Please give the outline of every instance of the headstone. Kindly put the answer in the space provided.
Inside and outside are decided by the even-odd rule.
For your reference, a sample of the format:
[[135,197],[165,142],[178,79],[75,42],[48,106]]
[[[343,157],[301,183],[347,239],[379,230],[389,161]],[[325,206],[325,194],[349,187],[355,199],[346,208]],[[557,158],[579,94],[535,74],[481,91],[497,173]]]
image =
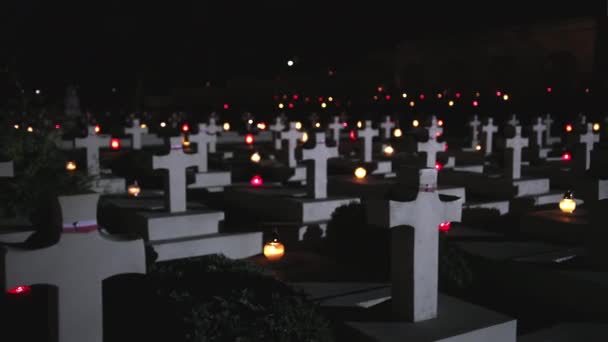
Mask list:
[[[221,132],[222,128],[218,125],[217,124],[216,118],[212,116],[212,117],[209,118],[209,122],[207,126],[207,133],[216,137]],[[215,153],[217,149],[216,147],[217,143],[217,139],[215,139],[209,142],[209,152],[211,153]]]
[[586,115],[582,113],[579,113],[578,117],[578,121],[581,126],[586,126],[587,124],[587,122]]
[[282,121],[280,117],[276,117],[275,119],[275,123],[269,127],[272,132],[273,130],[273,136],[274,140],[275,150],[281,150],[282,144],[280,133],[285,129],[285,125],[283,121]]
[[141,144],[142,138],[141,139],[143,133],[144,134],[148,133],[148,129],[147,127],[143,128],[141,127],[140,120],[138,119],[133,119],[132,127],[126,128],[125,127],[125,132],[126,134],[130,134],[132,137],[132,148],[135,150],[140,150],[142,146],[142,142]]
[[208,134],[208,129],[206,124],[200,122],[199,127],[199,132],[196,134],[191,134],[189,137],[189,141],[197,144],[197,151],[196,155],[198,159],[198,172],[208,172],[208,145],[212,142],[217,141],[217,136]]
[[579,142],[585,145],[585,170],[589,170],[590,166],[591,158],[591,152],[593,149],[595,143],[599,142],[599,135],[593,133],[592,123],[587,123],[586,125],[587,129],[585,134],[581,134],[579,138]]
[[288,151],[288,167],[296,167],[295,151],[297,147],[297,143],[302,137],[304,134],[296,129],[296,122],[290,122],[289,130],[280,133],[282,140],[287,140],[288,144],[287,147]]
[[391,117],[387,115],[385,118],[384,122],[381,123],[380,126],[383,130],[384,135],[384,139],[390,139],[392,130],[395,126],[395,124],[396,123],[392,122]]
[[392,300],[393,311],[396,319],[417,322],[437,317],[438,279],[438,251],[439,225],[444,222],[461,221],[462,199],[458,198],[450,202],[445,202],[440,199],[437,190],[437,171],[433,169],[420,169],[419,174],[419,189],[416,199],[410,202],[388,201],[370,201],[367,210],[371,224],[392,228],[391,256]]
[[110,141],[110,137],[105,135],[97,135],[95,132],[95,126],[88,126],[88,135],[83,138],[75,138],[75,148],[86,148],[88,174],[93,176],[100,175],[100,156],[99,149],[102,147],[109,147]]
[[146,273],[144,245],[142,240],[119,240],[115,237],[110,238],[103,235],[96,229],[87,233],[64,233],[58,243],[49,247],[33,250],[25,250],[8,247],[0,255],[3,272],[0,277],[3,281],[2,287],[7,289],[34,284],[49,284],[57,286],[58,326],[58,340],[62,342],[103,342],[102,281],[112,276],[125,273]]
[[487,123],[486,125],[482,126],[482,132],[485,133],[485,137],[484,150],[486,156],[490,155],[492,153],[493,145],[493,137],[494,133],[498,132],[498,128],[497,126],[493,124],[493,118],[488,118]]
[[544,119],[544,123],[546,128],[545,133],[545,142],[548,146],[552,144],[554,139],[551,135],[552,122],[553,124],[554,120],[551,118],[551,114],[546,114],[545,118]]
[[479,143],[479,127],[481,123],[478,119],[478,115],[474,115],[472,120],[469,123],[469,125],[472,129],[472,138],[471,147],[475,149],[476,147]]
[[436,162],[436,153],[445,150],[445,146],[446,146],[445,142],[440,142],[434,139],[429,138],[427,142],[418,142],[417,148],[419,152],[426,152],[426,162],[425,166],[428,168],[435,168]]
[[165,181],[165,205],[170,213],[182,212],[186,211],[186,170],[188,167],[197,166],[199,162],[196,156],[191,154],[185,154],[183,150],[181,137],[171,137],[169,140],[171,150],[168,155],[158,156],[153,156],[152,165],[153,169],[163,169],[167,170],[167,175]]
[[363,162],[372,162],[372,156],[373,138],[379,135],[378,129],[372,129],[372,120],[365,120],[365,128],[362,130],[358,130],[358,137],[362,138],[364,146],[363,151]]
[[541,147],[543,146],[543,133],[547,128],[543,122],[543,121],[541,117],[537,117],[537,122],[536,124],[532,126],[532,130],[534,131],[536,140],[536,146]]
[[343,124],[338,116],[334,116],[333,118],[333,122],[329,124],[329,127],[332,132],[332,137],[336,144],[336,147],[339,147],[340,139],[340,133],[343,128]]
[[434,117],[434,114],[431,118],[431,124],[428,128],[428,131],[429,139],[436,139],[443,134],[443,128],[438,125],[438,121],[435,115]]
[[521,136],[521,126],[515,126],[515,136],[512,138],[506,139],[506,147],[512,150],[511,154],[506,153],[508,160],[506,164],[510,166],[506,171],[506,175],[511,179],[517,179],[521,178],[521,168],[522,150],[524,147],[528,147],[528,139]]
[[328,147],[326,144],[324,132],[315,132],[315,147],[311,149],[304,149],[302,153],[304,161],[312,160],[313,165],[307,168],[307,186],[311,194],[314,199],[322,199],[327,197],[327,162],[329,158],[333,158],[338,156],[337,147]]
[[72,86],[68,86],[66,89],[66,94],[64,106],[65,115],[71,118],[75,118],[81,116],[80,102],[77,93],[76,87]]
[[514,127],[519,125],[520,123],[518,119],[517,118],[516,114],[512,114],[512,115],[510,119],[507,123],[512,126]]

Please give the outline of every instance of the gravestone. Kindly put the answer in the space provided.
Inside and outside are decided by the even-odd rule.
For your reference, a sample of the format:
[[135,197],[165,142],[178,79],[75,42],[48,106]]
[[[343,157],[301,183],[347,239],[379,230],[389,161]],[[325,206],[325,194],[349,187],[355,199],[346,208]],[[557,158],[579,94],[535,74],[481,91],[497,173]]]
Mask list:
[[208,148],[212,143],[217,141],[217,135],[209,134],[207,124],[201,123],[197,134],[191,134],[189,138],[190,141],[196,143],[197,149],[196,158],[198,159],[197,170],[194,183],[189,185],[188,188],[205,188],[211,192],[222,191],[226,185],[227,186],[231,184],[231,173],[228,171],[214,171],[210,172],[208,168]]
[[106,236],[96,229],[85,233],[64,233],[57,244],[37,250],[25,250],[7,247],[0,253],[2,274],[2,288],[7,289],[36,284],[49,284],[58,287],[58,302],[58,340],[62,342],[103,342],[103,332],[102,284],[103,280],[115,275],[127,273],[146,273],[144,245],[142,240],[122,240],[116,237]]
[[324,132],[315,132],[315,146],[311,149],[304,149],[302,152],[302,159],[305,161],[312,161],[312,166],[307,167],[307,184],[309,195],[315,199],[323,199],[327,197],[327,162],[329,158],[334,158],[338,156],[337,147],[328,147],[326,144]]
[[75,148],[86,148],[88,174],[92,176],[96,176],[100,174],[100,166],[99,149],[102,147],[109,147],[110,141],[110,137],[106,135],[97,135],[95,132],[95,126],[88,126],[88,135],[83,138],[75,138]]
[[429,139],[433,139],[434,140],[441,136],[443,133],[443,128],[438,125],[438,121],[435,115],[434,117],[434,114],[431,118],[431,123],[427,130],[428,130]]
[[470,126],[472,130],[472,135],[471,146],[474,150],[479,143],[479,127],[481,123],[478,119],[478,115],[474,115],[472,120],[469,122],[469,126]]
[[334,116],[333,118],[333,122],[329,123],[329,127],[332,132],[332,137],[336,144],[336,147],[339,147],[340,139],[340,133],[343,128],[343,124],[338,116]]
[[521,179],[521,172],[522,150],[524,147],[528,147],[528,139],[521,136],[521,126],[515,126],[515,134],[513,138],[506,139],[506,147],[512,151],[510,152],[505,152],[506,163],[507,169],[505,174],[508,178],[513,179]]
[[391,117],[387,115],[385,118],[384,122],[381,123],[380,126],[383,130],[384,139],[390,139],[392,130],[395,126],[395,124],[391,119]]
[[544,122],[546,128],[545,133],[545,144],[550,145],[561,140],[557,137],[552,137],[551,134],[552,125],[554,121],[551,117],[551,114],[546,114],[546,115],[543,122]]
[[188,137],[190,142],[196,143],[197,147],[197,151],[196,156],[198,160],[197,169],[198,167],[198,172],[208,172],[208,147],[211,142],[217,141],[217,137],[215,135],[211,135],[207,133],[207,125],[202,122],[199,126],[199,130],[197,134],[192,134]]
[[418,142],[417,147],[418,152],[425,152],[426,156],[426,161],[425,166],[428,168],[435,168],[436,164],[436,158],[437,152],[444,151],[446,146],[445,142],[440,142],[435,139],[431,139],[430,136],[428,141],[424,142]]
[[68,86],[66,89],[66,94],[64,102],[64,111],[66,116],[73,119],[81,116],[82,115],[80,107],[80,102],[77,94],[77,90],[75,86]]
[[133,119],[132,127],[126,128],[125,129],[125,133],[131,135],[132,139],[132,148],[135,150],[140,150],[142,146],[142,134],[147,134],[148,132],[148,128],[146,127],[142,128],[139,119]]
[[542,118],[541,117],[537,117],[537,121],[535,125],[532,126],[532,129],[535,135],[536,145],[540,148],[544,147],[543,146],[543,133],[547,128],[543,122]]
[[170,147],[170,151],[168,155],[159,156],[155,155],[152,159],[152,169],[163,169],[168,171],[164,183],[165,193],[165,206],[171,213],[186,212],[186,170],[188,167],[197,166],[199,161],[197,156],[190,154],[185,154],[183,150],[181,137],[171,137],[168,142]]
[[[217,138],[217,136],[221,131],[222,128],[218,125],[217,126],[216,118],[212,116],[212,117],[209,118],[209,122],[207,126],[207,134],[213,135]],[[208,148],[210,153],[216,153],[217,149],[217,139],[211,141],[210,140]]]
[[485,155],[487,156],[491,154],[493,149],[493,136],[497,131],[498,133],[498,128],[497,126],[493,124],[493,118],[488,118],[487,120],[487,124],[483,126],[482,127],[482,132],[485,133],[484,152]]
[[516,114],[512,114],[511,118],[509,119],[507,123],[512,126],[514,127],[519,125],[520,123],[518,119],[517,118]]
[[362,130],[358,130],[357,136],[363,139],[363,161],[367,163],[372,161],[372,156],[373,138],[379,135],[378,129],[372,129],[372,120],[365,120],[365,128]]
[[280,136],[281,132],[285,129],[285,125],[281,118],[280,117],[276,117],[275,119],[275,123],[269,127],[270,129],[273,133],[274,144],[275,150],[281,150],[282,144],[281,138]]
[[296,167],[295,150],[296,150],[298,141],[302,139],[303,135],[304,134],[296,129],[296,122],[290,122],[289,129],[288,131],[281,132],[280,135],[282,140],[287,140],[288,166],[291,167]]
[[585,145],[585,170],[590,170],[591,155],[591,151],[593,150],[595,143],[599,142],[599,135],[593,133],[592,123],[586,123],[586,133],[579,136],[579,142]]
[[366,208],[370,223],[375,225],[392,229],[391,247],[391,269],[392,289],[391,293],[394,319],[416,322],[432,319],[437,316],[438,280],[438,251],[439,225],[444,222],[461,221],[462,199],[454,197],[453,201],[445,202],[440,199],[437,190],[437,171],[433,169],[420,169],[419,174],[419,190],[415,200],[408,202],[377,200],[370,200]]

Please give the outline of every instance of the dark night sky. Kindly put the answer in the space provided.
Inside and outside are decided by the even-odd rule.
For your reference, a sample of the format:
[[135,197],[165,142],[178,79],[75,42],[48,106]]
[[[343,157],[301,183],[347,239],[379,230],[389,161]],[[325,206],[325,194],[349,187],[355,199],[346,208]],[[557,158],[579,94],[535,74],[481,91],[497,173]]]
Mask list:
[[373,1],[351,4],[296,0],[228,1],[165,1],[162,5],[154,1],[99,0],[83,1],[9,0],[6,20],[2,20],[2,62],[16,55],[19,68],[28,78],[62,80],[73,79],[122,79],[138,70],[152,70],[170,75],[203,75],[218,79],[243,76],[265,77],[285,67],[285,61],[292,56],[299,56],[302,68],[319,69],[348,63],[365,52],[388,48],[405,39],[413,39],[448,31],[484,30],[489,27],[556,17],[584,15],[606,15],[606,10],[596,3],[592,4],[541,2],[541,8],[531,8],[525,3],[488,1],[476,3],[450,2],[446,4],[428,1],[408,2]]

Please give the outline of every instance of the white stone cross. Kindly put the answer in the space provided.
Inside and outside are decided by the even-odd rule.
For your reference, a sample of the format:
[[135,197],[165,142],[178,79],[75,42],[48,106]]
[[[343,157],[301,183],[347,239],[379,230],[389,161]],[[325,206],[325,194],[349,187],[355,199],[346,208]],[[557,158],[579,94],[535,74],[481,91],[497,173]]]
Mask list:
[[591,152],[594,147],[594,143],[599,142],[599,135],[593,133],[592,123],[586,123],[587,131],[585,134],[581,134],[579,138],[579,142],[585,144],[585,170],[589,170],[590,166],[590,162]]
[[384,138],[386,139],[390,139],[392,130],[395,126],[395,124],[396,123],[392,122],[391,117],[387,115],[385,118],[384,122],[381,123],[380,126],[383,129],[384,133]]
[[329,127],[332,132],[332,136],[335,142],[336,142],[336,146],[338,147],[340,142],[340,133],[343,128],[343,124],[338,116],[334,116],[333,118],[333,122],[329,124]]
[[280,132],[280,136],[282,140],[288,140],[288,147],[287,145],[288,152],[288,167],[296,167],[295,151],[297,147],[297,142],[303,137],[303,133],[296,129],[296,122],[290,122],[289,129],[288,131]]
[[111,138],[106,135],[97,135],[95,132],[95,126],[88,126],[88,135],[83,138],[75,138],[75,147],[80,148],[84,147],[86,149],[87,161],[88,174],[93,176],[100,175],[100,154],[99,149],[102,147],[109,147],[110,142]]
[[519,121],[517,118],[516,114],[512,114],[511,118],[507,123],[512,126],[518,126],[520,122]]
[[431,124],[428,129],[429,139],[433,139],[434,140],[436,139],[443,134],[443,128],[438,125],[438,121],[435,115],[434,117],[434,114],[431,118]]
[[539,148],[543,146],[543,133],[546,129],[547,128],[543,122],[542,118],[541,117],[537,117],[537,123],[533,126],[532,127],[533,131],[535,132],[536,144]]
[[585,125],[587,124],[586,115],[582,114],[584,113],[579,113],[579,118],[578,116],[579,122],[581,125]]
[[282,144],[280,133],[285,129],[285,125],[283,122],[281,117],[277,117],[275,118],[275,122],[274,124],[269,126],[269,129],[274,132],[273,133],[274,142],[275,146],[275,150],[281,150]]
[[102,281],[117,274],[132,273],[146,273],[144,245],[143,240],[119,240],[115,237],[106,237],[96,229],[87,233],[63,233],[58,243],[49,247],[33,250],[26,250],[7,247],[0,255],[1,264],[4,274],[0,273],[1,287],[7,289],[38,284],[48,284],[57,286],[58,326],[58,342],[103,342],[103,334]]
[[186,168],[198,165],[198,158],[193,154],[187,154],[183,152],[181,137],[171,137],[169,141],[171,149],[169,154],[161,156],[153,156],[152,165],[153,169],[167,169],[167,175],[165,181],[165,204],[170,213],[182,212],[186,211],[186,189],[187,185],[186,174]]
[[555,121],[551,118],[551,114],[546,114],[544,121],[546,127],[545,134],[545,142],[547,145],[551,145],[552,141],[551,132],[552,123]]
[[507,153],[505,155],[511,160],[506,164],[511,166],[507,171],[507,176],[511,179],[517,179],[521,178],[521,168],[522,150],[524,147],[528,147],[528,138],[523,138],[521,135],[521,126],[515,126],[515,134],[513,138],[506,139],[505,147],[512,149],[511,154]]
[[[221,132],[221,128],[218,124],[217,126],[216,118],[214,117],[209,117],[209,122],[207,126],[207,133],[211,135],[216,136]],[[209,142],[209,152],[211,153],[215,153],[217,149],[216,147],[217,141],[217,139],[215,139]]]
[[497,126],[493,124],[493,118],[488,118],[487,124],[483,126],[482,127],[482,132],[485,133],[485,143],[484,148],[485,154],[486,156],[491,154],[492,153],[493,143],[493,135],[498,131],[498,127]]
[[446,142],[438,142],[437,140],[429,138],[427,142],[418,142],[417,147],[418,152],[426,152],[426,162],[425,166],[428,168],[435,168],[436,160],[436,153],[445,150]]
[[141,142],[141,138],[142,134],[144,134],[148,133],[148,128],[146,127],[142,128],[139,119],[133,119],[132,126],[133,127],[129,127],[125,128],[125,133],[131,135],[132,139],[132,149],[136,150],[140,150],[142,146]]
[[358,130],[357,135],[363,139],[364,148],[363,149],[363,162],[372,162],[372,156],[373,138],[379,135],[378,129],[372,129],[372,120],[365,120],[365,128],[362,130]]
[[215,135],[208,134],[208,128],[206,124],[200,122],[199,126],[199,130],[198,134],[191,134],[189,137],[189,141],[197,144],[197,151],[196,155],[198,160],[198,164],[197,165],[199,173],[206,172],[208,171],[208,146],[212,142],[217,142],[217,136]]
[[381,200],[371,201],[367,209],[370,219],[370,223],[391,228],[391,264],[392,286],[391,292],[393,312],[397,319],[415,322],[431,319],[437,317],[438,279],[438,264],[439,224],[446,222],[460,221],[462,214],[462,199],[458,198],[454,200],[445,202],[441,200],[437,191],[437,171],[433,169],[420,169],[419,174],[419,182],[420,186],[416,199],[408,202],[390,201]]
[[315,132],[315,147],[311,149],[304,149],[302,152],[303,160],[312,160],[313,165],[307,167],[307,186],[310,194],[315,199],[327,198],[327,167],[328,159],[337,157],[338,155],[337,147],[327,147],[325,140],[325,132]]
[[474,115],[472,120],[469,123],[469,125],[472,129],[472,147],[475,148],[479,143],[479,127],[481,123],[478,119],[478,115]]

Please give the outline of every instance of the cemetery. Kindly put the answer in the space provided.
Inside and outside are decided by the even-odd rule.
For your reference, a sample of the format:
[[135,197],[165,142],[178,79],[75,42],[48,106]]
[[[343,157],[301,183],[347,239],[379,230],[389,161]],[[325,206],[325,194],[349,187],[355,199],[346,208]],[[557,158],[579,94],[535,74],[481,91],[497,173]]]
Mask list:
[[[193,4],[191,18],[180,5],[166,5],[181,18],[177,20],[160,8],[150,11],[168,23],[133,14],[133,23],[123,21],[82,30],[106,37],[104,48],[130,56],[117,61],[105,54],[93,58],[100,66],[71,62],[97,51],[89,41],[60,54],[67,61],[37,69],[15,51],[12,62],[0,58],[1,91],[10,101],[0,106],[0,342],[234,341],[349,342],[431,341],[518,342],[608,341],[608,159],[607,68],[604,48],[608,18],[575,19],[568,12],[563,20],[474,24],[486,32],[482,39],[457,20],[426,27],[430,36],[400,37],[402,24],[415,31],[426,22],[410,13],[388,25],[389,10],[368,23],[391,29],[377,55],[363,41],[362,25],[341,17],[334,25],[350,29],[358,43],[335,42],[340,48],[293,40],[299,51],[275,67],[278,51],[291,43],[284,31],[272,49],[261,37],[265,31],[247,19],[224,18],[232,8],[220,4],[208,7]],[[306,31],[300,18],[268,19],[269,3],[240,8],[262,20],[301,34],[335,32],[327,23]],[[211,26],[237,25],[243,37],[213,30],[193,18],[204,12]],[[114,20],[106,8],[90,20]],[[138,26],[155,26],[168,24],[167,33]],[[310,11],[285,2],[283,9]],[[129,13],[140,8],[115,5]],[[432,10],[421,3],[410,9]],[[353,10],[368,19],[367,10]]]

